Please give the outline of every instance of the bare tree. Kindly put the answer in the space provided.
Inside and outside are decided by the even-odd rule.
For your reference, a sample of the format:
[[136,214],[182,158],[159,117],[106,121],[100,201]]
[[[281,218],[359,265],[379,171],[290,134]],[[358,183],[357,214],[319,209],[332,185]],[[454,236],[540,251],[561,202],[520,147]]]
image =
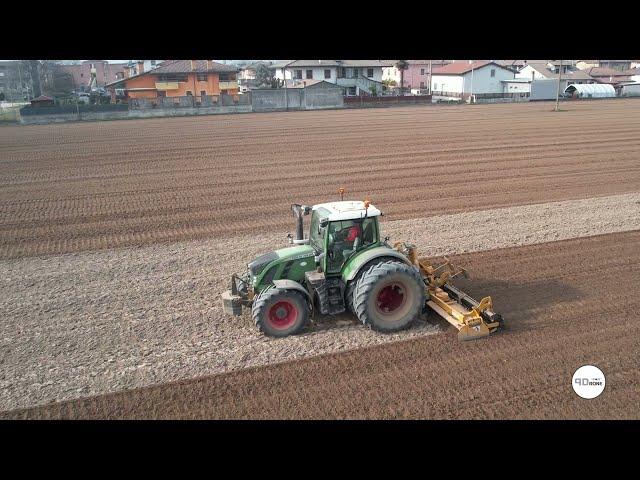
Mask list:
[[74,88],[74,80],[73,75],[57,62],[49,61],[43,61],[41,64],[42,92],[50,96],[59,96],[69,94]]

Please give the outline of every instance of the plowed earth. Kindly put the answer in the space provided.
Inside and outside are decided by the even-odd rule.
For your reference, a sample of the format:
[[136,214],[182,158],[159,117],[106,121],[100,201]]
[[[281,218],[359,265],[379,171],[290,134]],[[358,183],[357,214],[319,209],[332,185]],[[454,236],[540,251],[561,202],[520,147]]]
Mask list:
[[[537,418],[638,418],[640,414],[640,337],[637,333],[640,305],[640,232],[636,231],[461,255],[453,258],[474,270],[474,281],[458,283],[472,295],[492,291],[496,310],[503,313],[509,325],[504,332],[473,342],[459,343],[451,326],[445,334],[218,375],[1,414],[1,418]],[[580,399],[571,389],[572,372],[584,364],[597,364],[607,376],[604,394],[593,400]]]
[[634,192],[640,183],[640,104],[633,99],[620,101],[598,101],[566,104],[566,112],[552,112],[550,103],[477,106],[425,107],[340,111],[299,112],[122,121],[0,128],[0,259],[120,247],[199,238],[224,237],[268,231],[286,231],[292,223],[289,204],[295,201],[311,204],[335,198],[337,186],[346,186],[350,198],[370,197],[392,219],[405,219],[506,206]]

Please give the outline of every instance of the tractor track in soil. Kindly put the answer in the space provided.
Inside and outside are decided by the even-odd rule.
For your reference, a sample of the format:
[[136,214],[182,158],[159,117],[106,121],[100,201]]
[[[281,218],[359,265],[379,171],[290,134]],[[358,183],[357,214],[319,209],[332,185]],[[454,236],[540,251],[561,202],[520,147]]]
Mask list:
[[567,103],[568,112],[552,113],[550,104],[521,104],[460,107],[415,107],[363,110],[256,114],[2,128],[0,136],[0,259],[16,258],[217,237],[226,238],[268,230],[282,231],[291,225],[289,205],[293,200],[313,204],[335,197],[337,186],[344,185],[353,199],[368,196],[393,220],[552,201],[596,197],[637,191],[640,175],[637,159],[640,152],[640,110],[635,100]]
[[[452,326],[443,334],[299,360],[151,387],[1,413],[0,418],[34,419],[73,418],[421,418],[635,419],[640,416],[640,337],[635,334],[640,310],[640,230],[534,245],[458,255],[454,260],[473,269],[476,278],[457,282],[472,295],[491,291],[497,311],[502,312],[509,326],[503,332],[475,342],[458,342]],[[596,364],[607,376],[605,392],[595,400],[580,399],[571,388],[572,373],[584,364]]]

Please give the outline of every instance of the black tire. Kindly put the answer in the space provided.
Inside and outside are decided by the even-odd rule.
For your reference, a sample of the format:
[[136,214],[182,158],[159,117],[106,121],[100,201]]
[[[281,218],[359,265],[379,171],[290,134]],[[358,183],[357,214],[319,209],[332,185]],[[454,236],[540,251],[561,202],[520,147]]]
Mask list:
[[285,337],[297,333],[307,324],[309,317],[309,307],[306,300],[301,293],[294,290],[285,290],[274,288],[270,288],[262,291],[254,301],[252,307],[252,315],[254,323],[260,331],[269,336],[276,337]]
[[414,267],[397,261],[386,261],[372,266],[363,274],[356,286],[354,296],[354,308],[359,319],[364,325],[381,332],[391,332],[401,330],[408,327],[419,315],[425,302],[425,285],[423,279]]
[[355,291],[357,283],[362,276],[368,271],[371,266],[376,265],[382,262],[389,261],[398,261],[391,257],[376,257],[363,265],[359,271],[356,275],[352,280],[348,282],[347,287],[345,293],[345,304],[347,308],[352,314],[356,315],[354,304]]
[[352,314],[356,315],[354,304],[355,289],[357,285],[357,281],[359,280],[361,274],[359,273],[353,280],[349,282],[346,289],[345,298],[345,304],[347,308]]

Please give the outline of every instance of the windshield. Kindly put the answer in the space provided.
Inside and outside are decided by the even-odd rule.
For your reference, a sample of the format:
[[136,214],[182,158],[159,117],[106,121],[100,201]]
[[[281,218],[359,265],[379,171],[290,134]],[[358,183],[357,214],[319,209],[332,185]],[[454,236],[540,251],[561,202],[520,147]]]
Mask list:
[[318,252],[322,252],[324,248],[324,235],[326,228],[320,228],[320,220],[323,218],[327,218],[330,212],[323,208],[319,208],[313,211],[312,216],[310,224],[310,245]]
[[375,218],[368,218],[364,220],[349,220],[330,222],[328,229],[328,271],[331,272],[339,271],[344,263],[357,251],[370,245],[375,242],[376,235],[375,226]]

